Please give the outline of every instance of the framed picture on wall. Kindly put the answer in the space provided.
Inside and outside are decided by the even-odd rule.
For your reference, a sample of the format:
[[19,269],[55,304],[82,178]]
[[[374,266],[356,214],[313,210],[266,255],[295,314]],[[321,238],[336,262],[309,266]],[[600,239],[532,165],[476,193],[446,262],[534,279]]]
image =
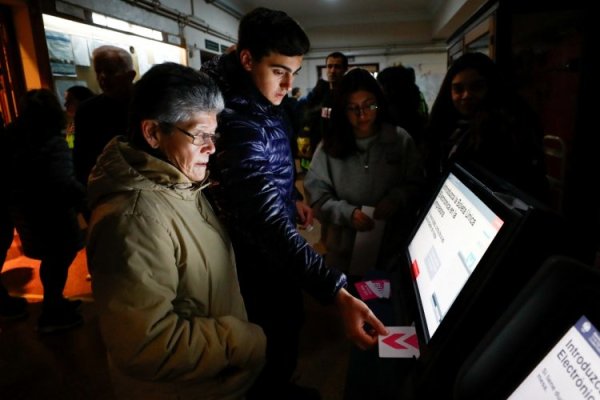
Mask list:
[[46,31],[45,33],[52,73],[53,75],[64,76],[76,76],[76,70],[73,49],[70,35],[62,32]]

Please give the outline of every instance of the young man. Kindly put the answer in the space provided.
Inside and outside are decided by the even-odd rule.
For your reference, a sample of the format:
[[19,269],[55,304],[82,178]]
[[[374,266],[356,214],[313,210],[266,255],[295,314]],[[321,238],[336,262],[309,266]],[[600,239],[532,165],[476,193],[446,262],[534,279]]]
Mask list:
[[[220,84],[226,98],[226,110],[222,113],[219,128],[222,136],[217,146],[217,159],[221,191],[220,199],[234,247],[242,293],[251,321],[262,326],[267,337],[267,364],[247,399],[281,398],[290,399],[309,399],[320,398],[317,392],[289,383],[296,366],[298,351],[298,339],[303,319],[302,288],[323,304],[334,303],[339,310],[349,338],[362,349],[376,344],[378,334],[386,334],[385,328],[364,303],[348,293],[344,274],[326,266],[323,260],[300,235],[296,228],[296,217],[304,226],[312,223],[312,210],[294,196],[294,166],[289,142],[290,128],[284,110],[278,107],[292,87],[295,75],[300,70],[304,55],[310,47],[308,38],[299,25],[284,12],[257,7],[240,21],[237,50],[204,67]],[[365,331],[365,323],[373,328]]]

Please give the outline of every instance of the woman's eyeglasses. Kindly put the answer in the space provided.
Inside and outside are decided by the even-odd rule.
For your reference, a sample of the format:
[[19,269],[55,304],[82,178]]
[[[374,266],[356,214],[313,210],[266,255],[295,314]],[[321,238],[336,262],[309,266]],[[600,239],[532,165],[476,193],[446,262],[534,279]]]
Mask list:
[[377,110],[379,106],[375,103],[371,104],[363,105],[359,106],[355,105],[347,106],[346,110],[348,113],[352,113],[356,115],[356,116],[360,116],[362,113],[366,114],[367,112],[371,112]]
[[163,122],[161,123],[165,125],[174,128],[183,134],[193,139],[191,143],[197,146],[201,146],[207,144],[209,140],[215,145],[219,137],[219,133],[215,132],[216,133],[209,133],[203,132],[195,135],[175,125],[170,123]]

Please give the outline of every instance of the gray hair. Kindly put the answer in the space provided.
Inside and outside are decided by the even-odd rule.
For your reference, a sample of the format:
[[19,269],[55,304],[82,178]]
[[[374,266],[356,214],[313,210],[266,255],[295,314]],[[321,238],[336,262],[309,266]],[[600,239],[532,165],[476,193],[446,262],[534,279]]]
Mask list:
[[132,57],[130,53],[124,49],[120,47],[111,45],[103,45],[93,50],[92,55],[94,60],[104,58],[111,59],[118,64],[122,72],[133,71],[134,69]]
[[189,120],[198,112],[211,112],[220,113],[224,108],[224,99],[217,85],[208,75],[177,63],[168,62],[153,66],[134,86],[134,92],[130,107],[130,118],[129,131],[131,142],[140,148],[146,149],[146,142],[143,137],[140,126],[141,120],[152,119],[172,125]]

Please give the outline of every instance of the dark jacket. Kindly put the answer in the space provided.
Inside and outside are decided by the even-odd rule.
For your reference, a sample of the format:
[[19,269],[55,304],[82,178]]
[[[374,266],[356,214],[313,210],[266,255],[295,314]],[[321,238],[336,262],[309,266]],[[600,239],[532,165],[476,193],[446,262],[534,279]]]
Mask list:
[[[429,150],[434,154],[439,153],[437,165],[429,163],[429,175],[437,178],[448,170],[453,163],[475,163],[545,203],[550,201],[549,183],[546,177],[546,169],[543,150],[543,131],[536,114],[520,98],[514,98],[509,106],[495,108],[482,113],[469,121],[457,119],[454,123],[445,123],[442,131],[430,127],[429,137],[437,137],[438,144],[430,145]],[[436,167],[441,173],[431,172]]]
[[119,100],[100,94],[87,100],[80,105],[74,118],[75,132],[73,158],[76,178],[86,187],[89,175],[98,157],[108,142],[114,137],[120,135],[126,135],[128,119],[128,102],[124,100]]
[[299,105],[303,118],[303,125],[308,127],[310,138],[311,153],[313,154],[326,132],[330,129],[330,119],[323,117],[322,108],[332,108],[334,100],[334,92],[330,87],[329,82],[320,78],[314,88],[304,97],[299,101]]
[[80,250],[83,246],[83,235],[78,224],[77,213],[84,208],[85,201],[84,188],[76,179],[74,175],[71,152],[63,135],[59,132],[47,138],[29,135],[25,129],[17,122],[9,127],[7,132],[8,146],[12,149],[10,158],[7,162],[9,166],[8,182],[10,211],[23,245],[25,255],[31,258],[40,259],[52,254],[66,254]]
[[244,264],[254,263],[265,267],[252,270],[253,280],[268,285],[275,279],[279,282],[294,281],[324,304],[330,302],[339,289],[346,284],[346,278],[341,272],[327,267],[322,259],[299,233],[296,227],[294,165],[289,143],[290,126],[281,107],[273,106],[251,83],[237,60],[236,53],[223,56],[218,62],[206,65],[203,69],[218,81],[226,99],[226,109],[221,115],[219,123],[221,138],[217,146],[217,159],[218,173],[226,210],[229,215],[227,222],[236,252],[242,254],[254,254],[254,260],[238,259],[238,268],[243,280]]

